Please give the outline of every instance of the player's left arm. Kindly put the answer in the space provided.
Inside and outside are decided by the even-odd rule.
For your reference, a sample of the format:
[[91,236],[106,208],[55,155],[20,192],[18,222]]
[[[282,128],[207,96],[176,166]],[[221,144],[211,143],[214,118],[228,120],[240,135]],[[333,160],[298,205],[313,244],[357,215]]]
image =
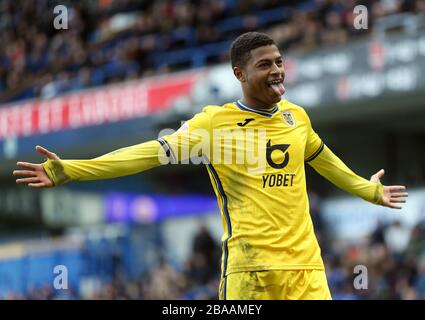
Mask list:
[[311,166],[321,175],[340,188],[369,202],[397,209],[401,209],[400,203],[405,203],[408,196],[405,186],[399,185],[386,186],[381,184],[380,179],[384,174],[384,170],[379,171],[368,180],[356,174],[349,168],[326,146],[312,127],[307,113],[301,108],[301,115],[306,122],[308,129],[305,153],[305,162]]
[[369,202],[397,209],[401,209],[400,203],[405,203],[408,196],[405,186],[399,185],[394,185],[388,186],[384,185],[380,182],[380,178],[384,175],[384,170],[382,169],[375,174],[368,180],[361,177],[356,174],[349,168],[324,144],[322,151],[313,159],[308,162],[318,173],[340,188]]

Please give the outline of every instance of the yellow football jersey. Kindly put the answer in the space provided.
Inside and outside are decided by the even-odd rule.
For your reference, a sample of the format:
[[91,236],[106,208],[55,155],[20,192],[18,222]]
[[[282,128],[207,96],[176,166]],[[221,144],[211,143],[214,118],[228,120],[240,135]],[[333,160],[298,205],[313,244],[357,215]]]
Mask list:
[[[222,240],[223,252],[223,274],[240,271],[247,271],[281,269],[323,269],[323,263],[310,216],[305,179],[304,163],[319,153],[323,148],[323,142],[312,129],[308,117],[303,109],[285,100],[269,111],[258,111],[243,105],[240,101],[219,106],[209,106],[189,121],[175,134],[163,137],[160,141],[169,148],[172,157],[180,161],[185,160],[183,149],[189,150],[197,145],[205,148],[199,153],[208,154],[207,167],[219,204],[223,220],[224,232]],[[252,158],[249,164],[247,158]]]
[[202,162],[206,164],[222,215],[223,226],[222,249],[222,275],[239,271],[324,269],[319,246],[315,236],[309,210],[305,174],[305,162],[309,163],[318,172],[337,186],[366,200],[378,204],[382,202],[382,184],[373,183],[355,174],[336,156],[327,148],[312,128],[310,121],[304,109],[284,99],[269,111],[259,111],[245,105],[240,101],[219,106],[208,106],[186,123],[176,132],[158,139],[121,149],[91,160],[48,160],[42,165],[55,185],[77,180],[105,179],[137,173],[167,163],[181,163]]

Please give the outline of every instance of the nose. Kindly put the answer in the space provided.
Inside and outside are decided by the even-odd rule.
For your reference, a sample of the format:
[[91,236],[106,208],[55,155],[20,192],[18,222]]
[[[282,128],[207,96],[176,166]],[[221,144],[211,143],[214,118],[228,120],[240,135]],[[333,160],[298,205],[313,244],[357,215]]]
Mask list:
[[282,71],[281,68],[275,63],[274,62],[273,67],[271,71],[271,74],[278,74],[283,73],[283,69]]

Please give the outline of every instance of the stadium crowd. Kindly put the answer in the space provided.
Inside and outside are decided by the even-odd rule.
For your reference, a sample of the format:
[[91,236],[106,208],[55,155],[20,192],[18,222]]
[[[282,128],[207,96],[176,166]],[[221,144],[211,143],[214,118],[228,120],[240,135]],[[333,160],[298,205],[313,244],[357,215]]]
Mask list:
[[[425,220],[420,221],[412,228],[396,220],[390,223],[380,222],[372,233],[365,237],[356,241],[343,241],[335,237],[331,223],[325,222],[322,216],[320,203],[321,198],[311,192],[310,197],[311,213],[318,240],[322,249],[322,255],[325,265],[329,285],[333,299],[338,300],[408,300],[425,299]],[[356,269],[363,265],[366,269]],[[359,277],[365,276],[362,281]],[[360,283],[360,288],[355,286]]]
[[[370,34],[377,18],[401,12],[425,12],[425,0],[377,0],[361,1],[321,0],[285,1],[284,7],[279,0],[222,0],[212,1],[198,0],[158,1],[136,0],[106,0],[48,1],[2,0],[0,4],[0,67],[0,103],[10,102],[37,97],[48,98],[85,88],[196,67],[227,60],[229,41],[242,32],[253,30],[268,32],[283,50],[310,50],[321,46],[343,45],[353,38]],[[367,30],[353,28],[353,7],[359,3],[369,6],[369,21]],[[67,9],[67,29],[54,29],[54,19],[60,17],[52,12],[55,5],[65,5]]]

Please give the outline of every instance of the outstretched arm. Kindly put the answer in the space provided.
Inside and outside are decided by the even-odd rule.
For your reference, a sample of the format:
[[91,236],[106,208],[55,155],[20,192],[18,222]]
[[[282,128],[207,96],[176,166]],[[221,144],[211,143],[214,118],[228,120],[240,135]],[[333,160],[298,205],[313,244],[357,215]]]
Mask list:
[[87,160],[62,160],[55,154],[42,147],[38,146],[35,148],[38,152],[47,158],[46,162],[40,164],[24,162],[18,162],[17,165],[23,170],[16,170],[12,173],[17,177],[16,183],[28,185],[29,187],[42,188],[52,187],[73,181],[86,180],[94,180],[107,179],[134,174],[141,172],[168,162],[168,157],[158,141],[150,141],[140,144],[120,149],[96,158]]
[[205,132],[210,132],[211,112],[208,106],[203,111],[197,114],[176,132],[158,139],[120,149],[96,158],[87,160],[62,160],[55,154],[37,145],[36,150],[47,158],[46,162],[39,164],[24,162],[16,163],[23,170],[16,170],[12,173],[18,178],[15,182],[37,188],[57,186],[71,181],[108,179],[123,176],[134,174],[165,164],[178,162],[184,160],[192,154],[191,152],[179,152],[179,150],[188,151],[193,147],[198,148],[200,143],[205,143]]
[[323,149],[315,158],[308,162],[318,173],[340,188],[362,198],[367,201],[388,207],[397,209],[401,209],[400,203],[405,203],[408,195],[405,186],[401,186],[397,185],[393,186],[385,186],[381,184],[380,179],[384,174],[384,170],[381,170],[372,176],[369,181],[357,175],[350,169],[325,145]]

